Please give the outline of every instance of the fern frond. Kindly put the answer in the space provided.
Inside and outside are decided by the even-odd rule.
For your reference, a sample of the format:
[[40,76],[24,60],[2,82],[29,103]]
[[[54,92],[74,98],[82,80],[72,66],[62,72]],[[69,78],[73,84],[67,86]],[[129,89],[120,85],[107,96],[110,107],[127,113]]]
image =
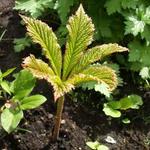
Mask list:
[[43,22],[42,22],[39,20],[37,20],[23,16],[21,16],[27,25],[27,30],[29,35],[30,35],[34,42],[40,44],[43,49],[45,57],[48,58],[55,73],[56,74],[60,76],[61,75],[62,59],[61,49],[57,41],[57,39],[51,28],[49,28],[49,26]]
[[109,43],[111,44],[105,44],[98,46],[92,48],[86,51],[85,54],[84,53],[80,59],[79,63],[75,66],[70,75],[73,75],[74,73],[78,73],[84,69],[92,63],[97,62],[95,61],[101,60],[105,57],[112,54],[112,53],[119,52],[127,51],[128,49],[124,47],[120,46],[117,44],[113,44]]
[[109,91],[113,91],[117,86],[118,83],[116,73],[115,75],[115,71],[108,67],[104,66],[93,66],[95,65],[91,66],[86,69],[78,74],[76,74],[67,80],[66,82],[72,84],[76,86],[77,85],[82,84],[87,82],[96,81],[98,83],[106,83],[104,84],[108,85],[108,89]]
[[80,57],[90,43],[92,42],[93,38],[94,26],[92,23],[91,18],[90,18],[86,15],[82,6],[81,4],[75,15],[71,17],[70,16],[69,23],[67,26],[67,28],[69,32],[68,40],[66,44],[66,50],[64,58],[63,69],[63,79],[66,79],[72,69],[78,62],[80,58]]
[[35,78],[43,79],[47,80],[53,87],[54,91],[54,99],[57,100],[57,98],[61,97],[62,96],[66,93],[70,91],[70,90],[74,88],[74,86],[73,85],[69,83],[67,84],[68,83],[63,83],[59,76],[55,75],[55,74],[52,69],[48,66],[48,64],[39,59],[37,59],[32,55],[31,54],[28,58],[27,56],[23,62],[22,66],[28,70],[32,72],[33,76],[37,77]]

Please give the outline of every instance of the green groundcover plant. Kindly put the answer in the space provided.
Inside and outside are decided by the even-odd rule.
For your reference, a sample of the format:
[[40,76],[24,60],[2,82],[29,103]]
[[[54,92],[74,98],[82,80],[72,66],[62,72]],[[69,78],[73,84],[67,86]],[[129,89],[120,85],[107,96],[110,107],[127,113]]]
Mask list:
[[116,52],[120,52],[127,51],[127,48],[122,47],[117,44],[105,44],[91,48],[87,47],[92,43],[93,39],[94,29],[91,18],[88,17],[84,11],[84,10],[81,4],[80,6],[74,15],[69,18],[69,23],[67,24],[68,34],[65,53],[63,56],[59,43],[58,45],[57,39],[54,33],[51,28],[49,28],[47,24],[38,20],[23,16],[22,17],[27,26],[28,33],[31,37],[34,42],[40,44],[43,50],[43,54],[45,55],[48,60],[48,63],[46,63],[40,59],[36,59],[33,54],[25,59],[23,63],[23,67],[32,72],[34,76],[40,79],[44,79],[48,81],[53,87],[54,91],[54,99],[57,104],[57,109],[55,121],[55,125],[52,139],[55,140],[58,138],[63,107],[64,105],[64,95],[74,89],[76,86],[93,81],[106,84],[109,91],[113,91],[116,87],[118,83],[116,74],[114,70],[104,65],[94,63],[109,55]]
[[102,144],[97,141],[92,142],[90,141],[91,142],[86,142],[86,144],[90,149],[95,150],[108,150],[110,149],[106,146]]
[[104,107],[103,110],[106,115],[109,116],[116,118],[122,117],[121,116],[121,110],[124,111],[124,110],[133,109],[139,109],[143,104],[142,98],[140,96],[133,94],[134,95],[129,95],[126,97],[122,98],[118,101],[112,100],[114,101],[110,101],[106,103],[104,103]]
[[46,98],[43,96],[38,94],[30,96],[29,95],[33,89],[35,85],[35,79],[32,74],[29,71],[25,70],[20,71],[17,75],[15,80],[13,82],[9,82],[3,79],[7,76],[15,69],[13,68],[14,69],[10,69],[5,72],[4,73],[0,72],[0,87],[1,95],[0,99],[4,104],[0,109],[0,122],[3,129],[9,133],[10,133],[15,130],[23,117],[23,111],[26,110],[33,109],[40,106],[42,104],[46,101]]

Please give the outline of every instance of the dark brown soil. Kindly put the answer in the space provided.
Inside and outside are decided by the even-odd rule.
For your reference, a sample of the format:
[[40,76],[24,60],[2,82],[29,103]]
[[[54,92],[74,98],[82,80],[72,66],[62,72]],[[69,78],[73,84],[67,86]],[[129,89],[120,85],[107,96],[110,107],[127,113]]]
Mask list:
[[[89,103],[87,107],[84,103],[78,102],[74,103],[70,98],[66,97],[66,102],[63,114],[63,119],[61,127],[60,136],[57,142],[53,143],[51,142],[50,137],[53,127],[54,122],[55,106],[54,101],[53,103],[52,88],[44,81],[39,81],[36,88],[35,87],[34,93],[41,93],[46,96],[48,100],[44,105],[37,109],[30,111],[25,112],[25,119],[21,123],[19,127],[21,129],[9,135],[7,135],[1,128],[0,133],[0,149],[3,150],[89,150],[86,146],[86,141],[97,140],[102,143],[108,146],[112,150],[150,150],[150,117],[148,121],[148,119],[150,112],[150,91],[143,91],[133,84],[132,85],[132,81],[125,86],[121,89],[123,97],[125,95],[134,93],[139,94],[143,97],[144,103],[143,107],[137,111],[131,111],[127,112],[128,117],[132,120],[131,124],[127,125],[122,124],[120,120],[115,119],[111,119],[105,116],[103,112],[100,110],[93,109]],[[0,69],[5,70],[15,66],[20,69],[20,64],[22,60],[22,57],[29,55],[29,51],[23,52],[19,54],[14,53],[13,46],[12,42],[13,38],[19,37],[23,35],[23,30],[19,23],[19,18],[14,12],[12,17],[7,27],[7,31],[2,42],[0,44]],[[116,140],[116,144],[111,144],[106,142],[105,139],[108,135],[112,137]],[[90,98],[95,99],[94,93]],[[24,132],[23,129],[29,130]]]

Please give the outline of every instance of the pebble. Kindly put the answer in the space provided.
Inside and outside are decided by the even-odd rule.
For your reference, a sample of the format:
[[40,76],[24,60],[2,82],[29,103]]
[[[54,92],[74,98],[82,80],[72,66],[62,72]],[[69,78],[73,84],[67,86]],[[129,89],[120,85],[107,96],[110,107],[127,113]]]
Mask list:
[[116,144],[116,140],[110,136],[107,136],[105,140],[107,143]]
[[61,120],[61,124],[65,124],[67,122],[64,120],[65,119]]
[[48,114],[48,118],[50,119],[53,118],[53,114]]

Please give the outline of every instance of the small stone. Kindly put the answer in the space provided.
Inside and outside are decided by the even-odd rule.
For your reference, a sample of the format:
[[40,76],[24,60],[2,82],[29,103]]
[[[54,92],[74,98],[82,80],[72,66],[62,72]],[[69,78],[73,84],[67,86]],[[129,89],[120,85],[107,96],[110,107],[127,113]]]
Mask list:
[[61,124],[65,124],[67,122],[64,120],[65,119],[61,120]]
[[115,139],[110,136],[106,136],[108,137],[104,140],[107,142],[112,144],[116,144],[116,140],[113,140]]
[[48,118],[50,119],[53,118],[53,114],[48,114]]

